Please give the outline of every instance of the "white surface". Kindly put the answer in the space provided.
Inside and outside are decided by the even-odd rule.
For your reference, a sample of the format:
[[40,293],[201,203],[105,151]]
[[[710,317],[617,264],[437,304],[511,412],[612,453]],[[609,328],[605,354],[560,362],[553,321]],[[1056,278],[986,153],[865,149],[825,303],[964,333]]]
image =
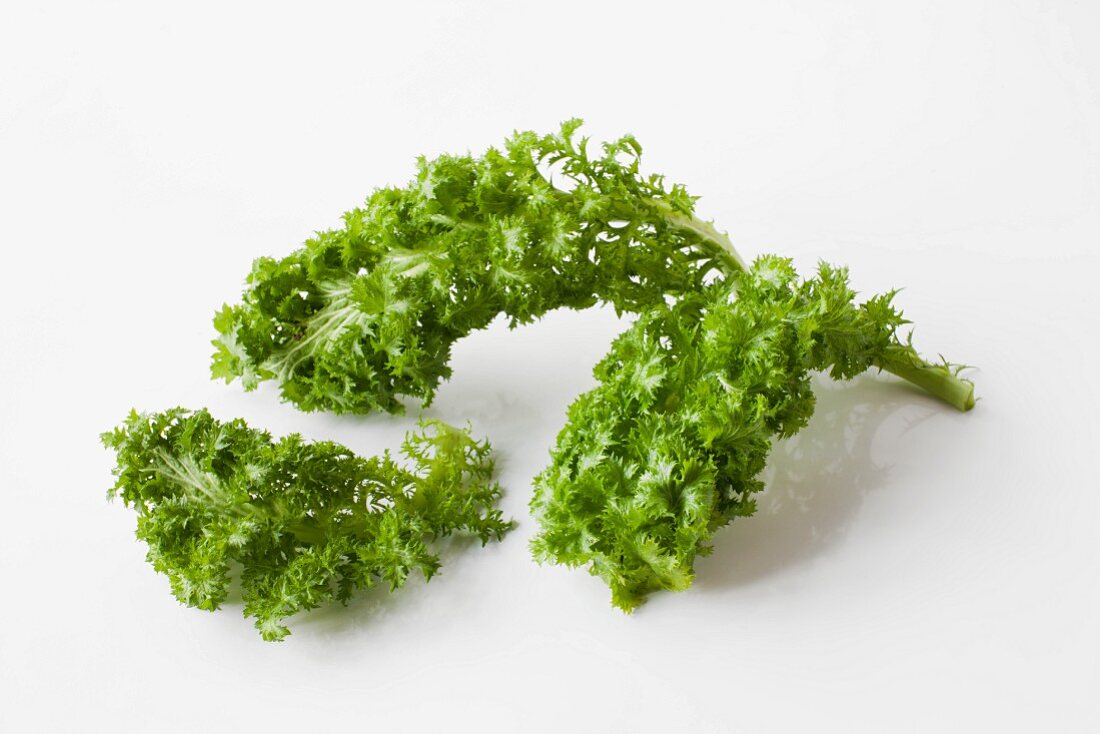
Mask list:
[[[1100,12],[1094,2],[867,3],[359,3],[294,11],[185,3],[174,12],[145,3],[6,4],[0,12],[0,466],[4,521],[0,541],[0,731],[368,731],[851,732],[1098,731],[1098,658],[1097,274],[1100,227]],[[862,292],[898,287],[922,349],[977,365],[978,409],[961,416],[881,377],[820,386],[820,413],[803,435],[776,448],[760,515],[723,530],[690,592],[657,595],[632,618],[611,609],[603,584],[581,572],[534,566],[527,553],[529,480],[543,466],[569,400],[591,385],[590,369],[622,326],[609,312],[559,313],[517,333],[495,326],[461,344],[432,414],[472,425],[495,442],[516,532],[489,549],[450,554],[441,577],[297,621],[286,644],[264,644],[234,606],[214,615],[180,607],[144,560],[129,511],[103,501],[112,459],[96,439],[131,407],[203,406],[275,431],[339,440],[366,454],[395,444],[414,418],[303,416],[267,389],[251,394],[206,380],[213,309],[236,297],[253,256],[285,253],[379,186],[407,181],[415,154],[484,149],[517,128],[545,130],[576,114],[598,139],[632,130],[645,145],[647,167],[684,183],[745,253],[786,252],[806,269],[819,258],[849,264]]]

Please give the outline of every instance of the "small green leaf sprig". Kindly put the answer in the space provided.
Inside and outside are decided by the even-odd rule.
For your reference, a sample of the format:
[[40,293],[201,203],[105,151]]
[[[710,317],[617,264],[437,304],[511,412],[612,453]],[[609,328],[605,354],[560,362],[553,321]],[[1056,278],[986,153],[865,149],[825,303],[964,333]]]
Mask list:
[[493,480],[489,444],[473,440],[467,431],[430,421],[406,437],[402,452],[409,466],[397,463],[389,454],[365,459],[334,442],[305,442],[297,433],[274,441],[268,432],[251,429],[242,420],[218,421],[208,411],[177,408],[158,413],[131,413],[120,426],[102,435],[103,444],[116,451],[115,484],[108,494],[137,511],[137,537],[148,545],[147,558],[156,570],[168,576],[173,594],[184,604],[206,610],[215,610],[227,599],[232,564],[240,564],[243,608],[265,640],[283,640],[289,633],[285,618],[332,601],[347,603],[356,591],[382,583],[395,591],[416,571],[429,580],[441,566],[431,542],[459,531],[476,535],[483,543],[500,539],[511,526],[494,507],[502,491]]

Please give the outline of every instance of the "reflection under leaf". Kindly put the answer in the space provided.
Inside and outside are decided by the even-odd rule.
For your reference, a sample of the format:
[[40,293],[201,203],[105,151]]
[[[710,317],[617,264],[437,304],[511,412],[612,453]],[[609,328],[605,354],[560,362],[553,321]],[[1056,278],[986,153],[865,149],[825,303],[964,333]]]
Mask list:
[[945,409],[929,401],[914,400],[913,392],[902,385],[892,386],[873,376],[863,375],[848,383],[836,383],[823,376],[815,377],[816,410],[809,424],[793,438],[775,441],[764,476],[766,489],[757,496],[758,511],[754,516],[737,520],[715,537],[713,554],[697,561],[696,585],[703,590],[724,589],[753,582],[812,559],[844,537],[866,494],[885,488],[893,461],[875,455],[875,438],[892,425],[897,436]]

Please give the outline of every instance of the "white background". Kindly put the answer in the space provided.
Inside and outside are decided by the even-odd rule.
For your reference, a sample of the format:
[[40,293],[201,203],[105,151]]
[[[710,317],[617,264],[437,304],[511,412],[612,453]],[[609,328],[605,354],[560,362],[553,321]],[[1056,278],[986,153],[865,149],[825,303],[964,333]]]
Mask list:
[[[1098,641],[1098,237],[1100,233],[1100,6],[1092,2],[594,3],[316,3],[292,12],[270,4],[10,3],[0,14],[0,728],[6,732],[476,731],[481,732],[1100,731]],[[845,386],[819,380],[819,414],[799,437],[776,446],[759,515],[723,530],[688,593],[657,595],[631,618],[611,608],[604,585],[580,571],[537,566],[529,559],[527,497],[573,397],[593,384],[590,369],[624,325],[606,310],[556,314],[513,333],[498,324],[458,345],[452,379],[429,412],[493,439],[516,530],[497,546],[449,550],[439,578],[295,620],[287,643],[264,644],[234,603],[215,615],[179,607],[133,537],[133,513],[104,499],[113,458],[96,440],[131,408],[201,407],[272,430],[340,441],[367,455],[395,445],[416,417],[303,415],[267,388],[252,394],[207,380],[212,311],[237,297],[253,257],[286,253],[380,186],[407,182],[416,155],[485,150],[517,128],[547,131],[574,115],[600,140],[630,130],[646,146],[645,167],[685,183],[744,253],[783,252],[807,270],[820,258],[849,265],[862,293],[904,286],[899,302],[917,325],[917,346],[977,366],[978,408],[963,416],[885,377],[866,376]]]

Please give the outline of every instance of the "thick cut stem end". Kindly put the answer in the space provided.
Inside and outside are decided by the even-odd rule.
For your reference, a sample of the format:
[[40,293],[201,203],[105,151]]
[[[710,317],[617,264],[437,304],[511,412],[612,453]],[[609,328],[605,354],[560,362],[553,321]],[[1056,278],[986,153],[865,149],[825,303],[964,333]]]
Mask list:
[[931,364],[922,359],[910,346],[894,345],[888,349],[885,355],[876,362],[876,366],[917,386],[939,399],[964,412],[973,408],[975,404],[974,387],[972,382],[958,376],[958,369],[949,364]]

